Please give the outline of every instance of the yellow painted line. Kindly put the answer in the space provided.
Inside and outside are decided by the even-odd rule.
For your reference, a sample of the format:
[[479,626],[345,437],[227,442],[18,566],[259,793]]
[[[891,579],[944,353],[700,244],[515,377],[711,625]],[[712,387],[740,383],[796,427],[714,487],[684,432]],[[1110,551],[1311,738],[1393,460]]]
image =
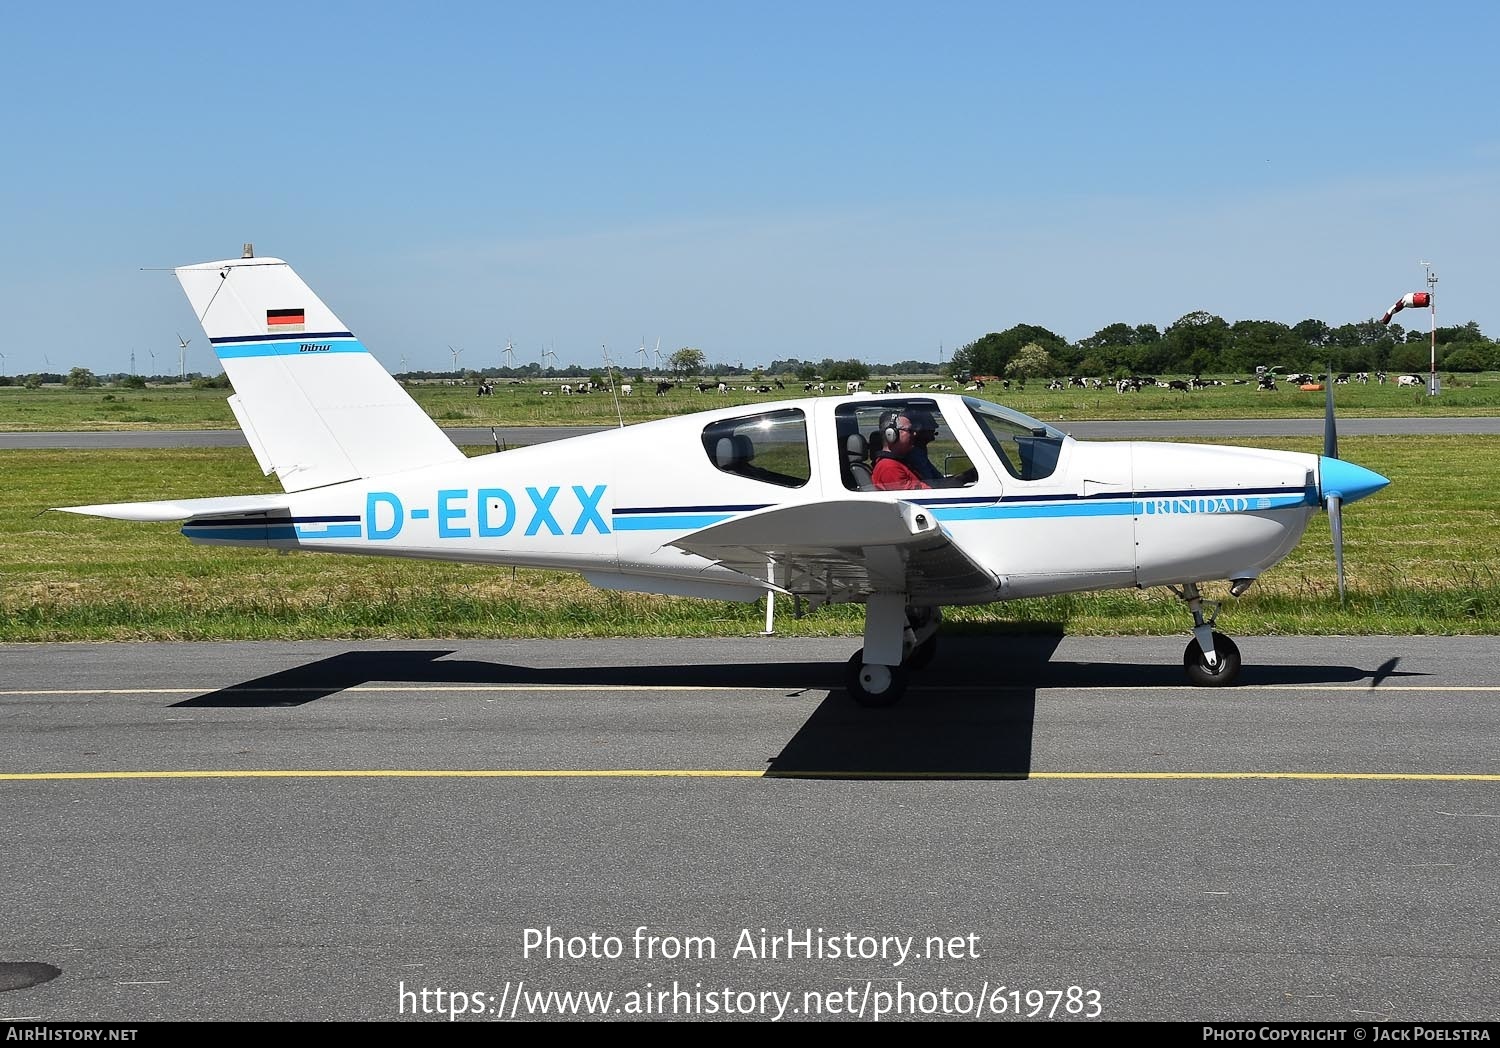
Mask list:
[[351,692],[376,693],[440,692],[544,692],[548,691],[617,692],[710,692],[785,691],[793,687],[805,690],[802,686],[716,686],[712,685],[596,684],[432,685],[329,685],[259,687],[229,686],[208,686],[197,688],[83,689],[0,690],[0,696],[183,695],[233,694],[258,695],[315,693],[328,695]]
[[37,773],[0,773],[0,781],[146,779],[198,779],[313,778],[649,778],[661,777],[682,778],[746,778],[764,776],[764,771],[748,770],[627,769],[581,769],[549,770],[545,769],[443,770],[266,770],[189,770]]
[[989,778],[1067,780],[1254,780],[1500,782],[1500,774],[1457,773],[1264,772],[1133,772],[1115,771],[1071,772],[941,771],[786,771],[691,769],[502,769],[434,770],[407,769],[335,770],[246,769],[242,770],[183,770],[86,772],[0,773],[0,781],[116,780],[153,779],[483,778],[754,778],[762,777]]

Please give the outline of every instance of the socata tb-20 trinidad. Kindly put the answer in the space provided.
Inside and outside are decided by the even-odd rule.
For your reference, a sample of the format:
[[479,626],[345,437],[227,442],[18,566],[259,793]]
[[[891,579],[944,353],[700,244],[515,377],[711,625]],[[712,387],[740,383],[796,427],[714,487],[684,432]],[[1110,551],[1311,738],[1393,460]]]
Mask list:
[[[1213,627],[1217,604],[1202,598],[1201,583],[1226,579],[1236,596],[1293,549],[1314,513],[1328,511],[1343,590],[1341,506],[1383,488],[1387,478],[1337,458],[1330,391],[1323,455],[1188,444],[1079,441],[1033,418],[978,398],[952,394],[831,396],[716,409],[472,458],[466,457],[283,260],[245,257],[174,270],[236,391],[228,401],[263,471],[277,476],[285,493],[67,507],[72,512],[136,521],[184,521],[182,533],[196,543],[407,557],[572,570],[603,588],[743,601],[784,593],[818,605],[853,602],[865,604],[864,646],[848,662],[850,695],[866,706],[893,704],[936,649],[940,607],[1110,588],[1166,586],[1185,602],[1195,625],[1183,660],[1190,680],[1199,685],[1229,685],[1241,668],[1237,646]],[[940,434],[927,451],[948,478],[925,490],[875,491],[869,479],[869,443],[895,418],[920,418]]]

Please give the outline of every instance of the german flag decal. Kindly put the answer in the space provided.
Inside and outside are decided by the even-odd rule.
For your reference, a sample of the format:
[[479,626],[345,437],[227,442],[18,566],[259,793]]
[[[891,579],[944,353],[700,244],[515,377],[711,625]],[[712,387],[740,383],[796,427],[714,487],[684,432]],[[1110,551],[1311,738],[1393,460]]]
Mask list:
[[303,307],[292,309],[268,309],[266,313],[266,322],[268,330],[274,332],[299,332],[303,330],[305,322],[305,315]]

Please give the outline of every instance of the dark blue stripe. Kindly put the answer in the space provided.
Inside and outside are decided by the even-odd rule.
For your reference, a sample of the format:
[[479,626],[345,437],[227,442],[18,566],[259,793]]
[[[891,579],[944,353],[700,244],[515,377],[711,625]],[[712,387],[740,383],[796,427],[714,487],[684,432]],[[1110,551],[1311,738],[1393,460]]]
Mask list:
[[292,516],[269,517],[210,518],[190,520],[191,527],[236,527],[267,524],[284,525],[311,523],[327,523],[360,522],[361,517],[357,515]]
[[[227,343],[274,341],[306,341],[318,339],[353,338],[352,333],[347,331],[319,332],[284,332],[262,335],[244,335],[209,339],[210,343],[216,346]],[[288,338],[294,334],[297,338]]]
[[617,507],[612,510],[613,515],[634,514],[699,513],[716,512],[745,512],[767,508],[772,504],[762,504],[758,505],[712,505],[621,508]]

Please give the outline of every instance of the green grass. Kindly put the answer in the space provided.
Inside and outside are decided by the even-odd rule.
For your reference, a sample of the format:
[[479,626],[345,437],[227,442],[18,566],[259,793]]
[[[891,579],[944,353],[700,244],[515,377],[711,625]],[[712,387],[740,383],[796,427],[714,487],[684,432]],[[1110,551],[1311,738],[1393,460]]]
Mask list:
[[[313,553],[292,554],[190,545],[174,524],[146,525],[40,511],[50,506],[272,491],[247,449],[185,449],[156,451],[4,451],[0,462],[0,641],[437,637],[688,636],[748,635],[763,628],[763,606],[597,591],[573,574]],[[1344,512],[1350,600],[1341,607],[1337,598],[1326,517],[1316,517],[1301,545],[1242,598],[1227,602],[1220,626],[1232,634],[1500,633],[1500,593],[1493,493],[1500,488],[1500,437],[1346,437],[1341,454],[1392,478],[1392,486]],[[1185,633],[1189,621],[1179,602],[1164,591],[1118,591],[1012,602],[946,611],[948,631],[1064,629],[1079,634]],[[776,629],[785,635],[850,635],[861,630],[862,608],[831,607],[794,621],[785,603],[779,606]],[[1267,439],[1256,445],[1316,452],[1314,439]]]
[[[797,382],[772,394],[736,392],[699,394],[692,386],[679,387],[662,397],[653,396],[654,383],[635,383],[636,394],[616,400],[608,394],[542,396],[543,389],[556,390],[562,380],[518,386],[498,385],[494,396],[477,397],[473,388],[418,384],[409,390],[430,416],[443,426],[482,426],[611,425],[621,420],[631,423],[712,408],[806,396]],[[202,428],[232,429],[237,426],[226,402],[230,391],[166,387],[139,390],[0,387],[0,431]],[[1035,380],[1023,392],[988,386],[981,395],[1047,421],[1285,417],[1321,418],[1324,394],[1280,386],[1276,392],[1258,392],[1250,386],[1227,385],[1189,393],[1153,388],[1125,395],[1114,391],[1048,390]],[[1398,389],[1394,383],[1338,386],[1338,411],[1342,417],[1409,415],[1424,417],[1500,414],[1500,372],[1445,377],[1443,394],[1430,398],[1423,389]]]

